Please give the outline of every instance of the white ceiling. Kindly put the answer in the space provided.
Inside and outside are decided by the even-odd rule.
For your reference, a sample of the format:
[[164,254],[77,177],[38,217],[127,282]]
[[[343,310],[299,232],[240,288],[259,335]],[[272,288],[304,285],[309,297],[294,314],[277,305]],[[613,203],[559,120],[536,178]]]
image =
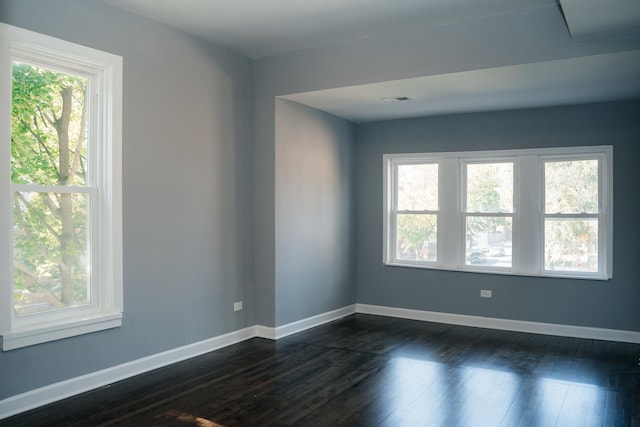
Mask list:
[[[640,50],[537,63],[469,71],[394,81],[295,94],[281,97],[325,111],[357,123],[380,120],[446,114],[574,104],[640,97]],[[388,103],[382,100],[389,97],[409,97],[408,101]]]
[[234,50],[254,59],[275,54],[334,44],[393,33],[408,32],[420,28],[508,13],[518,10],[553,5],[557,0],[104,0],[104,1]]
[[[600,37],[632,32],[640,33],[640,0],[332,0],[102,0],[255,59],[271,55],[389,35],[410,34],[426,27],[457,23],[534,8],[555,7],[565,18],[568,31],[574,39]],[[440,114],[559,105],[640,97],[640,50],[539,63],[478,70],[289,95],[284,97],[356,122]],[[408,102],[384,103],[382,98],[401,96],[412,98]]]

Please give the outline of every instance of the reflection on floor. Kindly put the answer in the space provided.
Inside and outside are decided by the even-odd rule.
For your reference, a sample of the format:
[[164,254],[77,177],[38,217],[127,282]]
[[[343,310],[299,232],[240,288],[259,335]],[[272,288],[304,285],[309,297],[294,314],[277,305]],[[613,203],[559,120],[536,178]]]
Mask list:
[[357,314],[277,341],[254,339],[5,420],[0,425],[25,426],[49,425],[212,426],[412,426],[640,426],[640,345],[500,331]]

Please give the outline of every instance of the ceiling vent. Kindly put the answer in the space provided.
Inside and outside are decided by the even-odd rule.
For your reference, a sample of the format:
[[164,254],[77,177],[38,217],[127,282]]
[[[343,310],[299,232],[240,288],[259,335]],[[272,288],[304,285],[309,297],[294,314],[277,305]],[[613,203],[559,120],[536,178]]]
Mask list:
[[383,101],[387,103],[392,103],[409,101],[412,100],[408,97],[403,96],[401,97],[390,97],[382,98]]

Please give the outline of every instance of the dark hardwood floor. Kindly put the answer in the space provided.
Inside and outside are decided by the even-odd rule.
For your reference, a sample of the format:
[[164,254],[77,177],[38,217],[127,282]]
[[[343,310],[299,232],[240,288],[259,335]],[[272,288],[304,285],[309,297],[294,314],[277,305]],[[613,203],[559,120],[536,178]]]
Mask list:
[[519,333],[448,325],[357,314],[277,341],[256,338],[1,421],[2,426],[214,426],[444,426],[448,427],[463,426],[640,426],[640,345]]

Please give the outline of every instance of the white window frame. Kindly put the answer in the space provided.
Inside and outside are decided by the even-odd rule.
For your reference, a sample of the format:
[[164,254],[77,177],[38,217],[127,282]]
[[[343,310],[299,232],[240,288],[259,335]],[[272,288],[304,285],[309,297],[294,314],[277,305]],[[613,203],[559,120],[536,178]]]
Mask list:
[[[383,264],[393,266],[499,274],[548,277],[560,277],[599,280],[612,279],[613,239],[613,146],[582,146],[533,149],[430,153],[383,154]],[[544,263],[544,161],[551,159],[596,159],[600,159],[599,176],[599,209],[598,272],[545,270]],[[514,204],[511,216],[513,229],[512,268],[477,265],[467,265],[465,258],[465,193],[466,189],[464,165],[470,163],[488,163],[493,162],[514,162]],[[396,189],[394,176],[396,165],[409,163],[439,163],[439,210],[437,232],[438,262],[412,261],[398,260],[395,255],[395,234],[393,218],[393,207]]]
[[[430,215],[435,215],[437,219],[436,225],[440,219],[440,209],[434,210],[401,210],[397,209],[398,203],[398,195],[395,190],[389,205],[390,214],[389,219],[391,226],[389,229],[389,242],[396,242],[396,227],[398,215],[405,214]],[[438,165],[437,161],[423,161],[411,159],[407,160],[394,162],[391,174],[391,181],[390,185],[397,189],[398,183],[398,166],[421,164],[433,164]],[[420,266],[423,265],[438,265],[438,260],[434,261],[424,260],[405,260],[397,258],[395,246],[392,255],[394,263]],[[438,166],[438,175],[440,170]]]
[[[482,159],[460,159],[462,189],[461,190],[461,204],[462,208],[460,213],[461,247],[462,256],[461,263],[466,268],[479,268],[485,271],[493,270],[504,273],[513,271],[513,253],[512,256],[512,267],[494,267],[468,264],[466,261],[466,220],[470,217],[496,217],[510,218],[512,221],[513,234],[515,239],[517,234],[515,225],[516,219],[515,210],[519,193],[516,189],[516,184],[518,181],[518,158],[506,156],[493,158],[488,156]],[[472,212],[467,209],[467,166],[471,164],[493,164],[495,163],[511,163],[513,166],[513,208],[511,212]]]
[[[586,219],[596,219],[598,222],[598,241],[604,238],[606,243],[607,236],[607,222],[611,222],[613,215],[607,213],[606,206],[611,205],[612,201],[607,196],[607,191],[604,191],[603,179],[598,179],[598,213],[549,213],[545,212],[546,196],[542,190],[542,213],[541,218],[542,236],[545,236],[545,223],[547,218]],[[565,154],[542,156],[540,160],[541,189],[545,189],[545,162],[552,161],[567,161],[598,160],[598,176],[601,177],[608,171],[612,172],[607,160],[605,153],[592,153],[591,155],[585,154],[580,155],[572,154]],[[562,270],[552,270],[546,269],[543,261],[542,266],[545,275],[574,277],[575,275],[588,276],[593,273],[581,272],[574,272]],[[605,270],[610,262],[610,257],[606,256],[603,251],[598,250],[598,266],[604,265]],[[543,242],[541,255],[544,260],[544,242]],[[598,248],[602,247],[599,242]]]
[[[0,196],[2,200],[0,212],[0,330],[3,351],[121,326],[123,307],[121,157],[122,109],[122,57],[5,24],[0,23],[0,120]],[[91,272],[92,300],[90,305],[21,316],[16,316],[13,306],[12,216],[13,210],[12,195],[14,191],[39,191],[60,192],[61,188],[35,185],[20,185],[11,183],[10,159],[11,155],[11,90],[12,64],[15,59],[89,77],[93,83],[90,113],[91,133],[88,139],[88,148],[93,175],[84,187],[68,187],[69,192],[91,194]]]

